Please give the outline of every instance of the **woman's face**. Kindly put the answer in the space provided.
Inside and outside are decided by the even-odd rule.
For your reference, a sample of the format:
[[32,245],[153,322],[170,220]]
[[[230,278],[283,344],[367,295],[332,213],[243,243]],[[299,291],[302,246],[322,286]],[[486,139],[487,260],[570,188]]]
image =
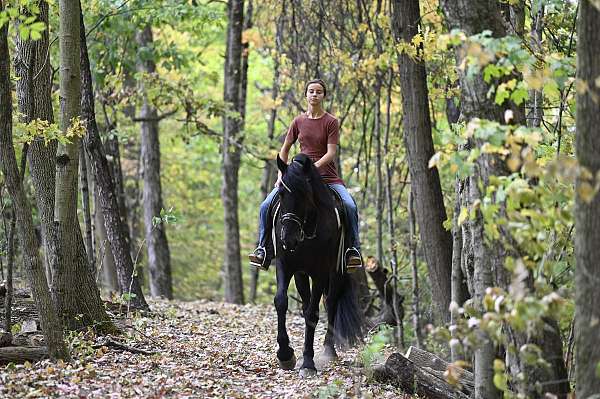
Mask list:
[[309,104],[313,106],[317,105],[321,103],[324,97],[324,90],[322,86],[318,83],[311,83],[308,87],[306,91],[306,97]]

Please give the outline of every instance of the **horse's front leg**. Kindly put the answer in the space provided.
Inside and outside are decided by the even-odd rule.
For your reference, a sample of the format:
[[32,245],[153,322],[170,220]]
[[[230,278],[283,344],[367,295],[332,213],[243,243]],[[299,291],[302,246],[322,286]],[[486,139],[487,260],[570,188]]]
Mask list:
[[288,308],[288,300],[287,291],[291,279],[292,273],[288,272],[283,265],[282,261],[278,259],[276,268],[277,288],[277,292],[274,299],[274,303],[277,313],[277,324],[278,329],[277,336],[277,340],[279,348],[277,352],[277,357],[281,368],[287,370],[293,370],[295,366],[296,360],[293,349],[289,346],[289,338],[286,327],[286,315]]
[[305,313],[305,336],[303,358],[303,363],[300,370],[300,377],[310,377],[316,375],[316,369],[314,361],[314,335],[316,326],[318,322],[319,304],[323,291],[322,282],[313,278],[313,285],[311,295],[310,303]]

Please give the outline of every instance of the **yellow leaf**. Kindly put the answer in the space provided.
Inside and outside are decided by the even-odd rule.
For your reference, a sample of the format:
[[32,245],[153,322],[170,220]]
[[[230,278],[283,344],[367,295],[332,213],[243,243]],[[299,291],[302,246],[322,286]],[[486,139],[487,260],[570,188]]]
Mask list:
[[588,204],[592,202],[596,193],[596,191],[593,187],[592,185],[587,182],[582,182],[578,185],[577,190],[578,194],[581,199]]
[[507,165],[512,172],[513,172],[517,171],[521,163],[519,158],[517,157],[511,156],[507,161]]

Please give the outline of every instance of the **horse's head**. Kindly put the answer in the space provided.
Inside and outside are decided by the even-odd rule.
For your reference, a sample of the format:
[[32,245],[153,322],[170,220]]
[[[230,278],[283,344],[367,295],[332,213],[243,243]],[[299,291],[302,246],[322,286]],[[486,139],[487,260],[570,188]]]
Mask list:
[[281,231],[279,236],[283,246],[284,250],[294,251],[297,247],[306,237],[305,227],[309,214],[315,206],[311,181],[311,175],[314,174],[312,161],[305,154],[298,154],[292,161],[289,166],[278,157],[277,160],[278,167],[282,174],[282,181],[279,187]]

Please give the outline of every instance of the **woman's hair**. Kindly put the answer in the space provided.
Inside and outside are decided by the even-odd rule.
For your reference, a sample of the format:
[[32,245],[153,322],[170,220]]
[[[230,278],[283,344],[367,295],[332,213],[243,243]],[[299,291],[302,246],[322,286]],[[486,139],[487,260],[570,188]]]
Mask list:
[[325,82],[321,79],[312,79],[305,84],[305,88],[304,95],[306,96],[308,88],[310,84],[318,84],[322,86],[324,92],[324,96],[326,96],[327,92],[326,86]]

